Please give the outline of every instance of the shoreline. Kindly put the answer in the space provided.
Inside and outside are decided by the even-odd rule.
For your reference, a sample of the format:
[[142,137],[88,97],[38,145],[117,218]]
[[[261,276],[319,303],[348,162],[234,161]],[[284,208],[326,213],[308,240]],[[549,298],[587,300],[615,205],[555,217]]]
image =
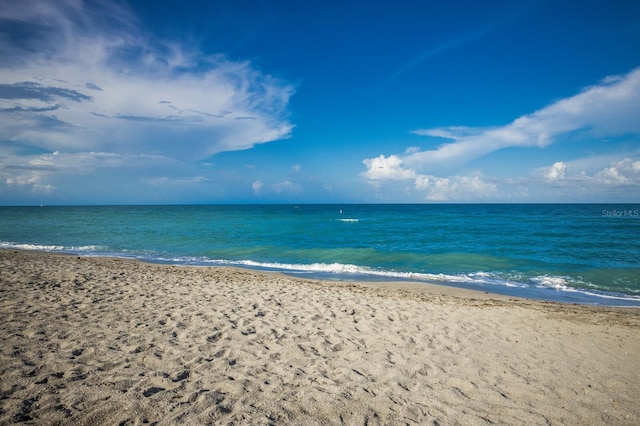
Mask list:
[[405,283],[428,287],[433,286],[437,288],[452,288],[461,292],[486,293],[501,297],[523,299],[535,301],[565,304],[619,308],[640,308],[640,299],[637,295],[609,291],[579,288],[561,289],[514,286],[490,285],[482,282],[470,284],[463,280],[459,281],[438,280],[438,276],[434,275],[432,279],[420,278],[412,278],[410,273],[400,273],[408,277],[397,276],[369,275],[365,272],[359,273],[337,273],[311,271],[305,272],[295,269],[290,270],[274,267],[246,264],[221,263],[202,261],[190,261],[175,259],[133,257],[115,254],[103,253],[87,253],[80,251],[57,249],[13,247],[9,246],[0,249],[21,252],[29,252],[98,258],[110,258],[147,263],[155,265],[196,267],[225,268],[235,268],[246,271],[263,272],[269,274],[281,274],[292,279],[300,279],[304,281],[323,281],[337,283],[344,282],[387,286]]
[[246,423],[256,424],[451,423],[480,424],[637,424],[640,419],[640,332],[640,312],[636,309],[545,302],[432,284],[324,281],[240,268],[162,265],[134,260],[6,249],[0,251],[0,299],[3,309],[0,325],[5,337],[0,347],[0,423],[23,421],[64,424],[126,424],[146,421],[159,424]]

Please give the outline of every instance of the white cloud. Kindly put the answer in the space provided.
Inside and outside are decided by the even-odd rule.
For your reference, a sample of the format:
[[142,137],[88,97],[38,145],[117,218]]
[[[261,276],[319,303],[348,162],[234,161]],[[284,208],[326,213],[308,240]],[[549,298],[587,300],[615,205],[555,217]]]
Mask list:
[[70,153],[58,152],[39,154],[18,155],[6,147],[0,146],[0,183],[4,182],[6,186],[0,185],[0,198],[8,189],[26,189],[32,192],[53,193],[59,188],[51,182],[70,176],[81,176],[83,180],[78,182],[86,183],[86,176],[98,173],[104,170],[122,170],[127,169],[140,171],[160,167],[171,168],[176,166],[176,162],[166,157],[142,154],[121,154],[102,152],[84,152]]
[[486,182],[478,177],[455,176],[444,178],[425,175],[421,175],[415,179],[415,188],[419,191],[425,194],[425,199],[432,201],[458,201],[485,200],[497,197],[497,189],[495,184]]
[[545,179],[549,182],[556,182],[564,180],[566,171],[566,164],[563,162],[556,162],[550,167],[545,171],[544,175]]
[[271,185],[271,190],[275,193],[279,195],[286,193],[293,194],[297,193],[301,191],[300,185],[288,180],[286,180],[281,182]]
[[403,161],[398,156],[394,155],[387,157],[380,155],[381,156],[371,159],[366,159],[362,162],[367,166],[368,170],[362,174],[366,178],[373,181],[380,180],[402,180],[415,178],[416,176],[414,171],[403,167]]
[[287,106],[294,87],[253,68],[250,63],[230,61],[221,55],[206,54],[183,44],[159,41],[140,30],[130,10],[120,3],[104,2],[88,4],[77,0],[46,1],[25,0],[18,2],[5,2],[0,13],[0,26],[12,30],[0,35],[0,53],[4,59],[0,64],[0,137],[50,151],[81,152],[152,153],[176,158],[199,159],[219,152],[250,148],[254,145],[288,137],[293,129],[287,118]]
[[580,159],[565,162],[560,161],[548,166],[535,169],[529,178],[520,178],[517,183],[531,189],[535,196],[542,200],[551,201],[590,202],[594,200],[603,200],[625,202],[637,200],[640,189],[640,161],[628,158],[618,159],[605,164],[603,162],[608,156]]
[[[425,193],[428,200],[472,200],[501,198],[509,199],[510,194],[521,198],[530,193],[535,194],[536,190],[529,191],[528,185],[556,186],[558,199],[574,190],[582,194],[589,194],[589,185],[610,188],[614,186],[627,186],[621,191],[633,191],[639,181],[640,162],[628,158],[621,161],[619,155],[606,155],[567,162],[558,161],[550,166],[535,170],[533,178],[511,179],[489,183],[477,176],[459,175],[453,170],[460,170],[464,164],[498,150],[511,147],[534,147],[543,148],[552,144],[563,134],[579,131],[592,138],[602,138],[640,133],[640,121],[637,116],[640,109],[640,67],[625,75],[610,77],[576,95],[556,102],[538,111],[518,118],[508,125],[489,128],[475,128],[462,126],[415,130],[415,134],[450,140],[432,150],[421,150],[410,147],[402,154],[383,155],[363,160],[368,170],[360,174],[373,186],[379,189],[385,181],[414,180],[414,189]],[[448,169],[450,176],[435,176]],[[597,194],[593,192],[593,196],[602,196],[604,192]],[[609,161],[609,165],[603,166],[604,160]]]
[[[479,200],[494,198],[497,196],[497,189],[495,185],[484,181],[479,177],[458,176],[440,177],[424,174],[417,174],[414,170],[404,167],[402,159],[394,154],[388,157],[382,155],[376,158],[363,160],[363,163],[368,167],[367,171],[361,174],[376,188],[381,188],[381,182],[390,180],[395,181],[414,180],[414,187],[424,199],[432,201],[446,201]],[[405,188],[404,193],[410,197],[409,188]]]
[[405,151],[405,155],[408,155],[413,154],[421,151],[419,147],[411,146],[412,147],[408,147]]
[[[457,165],[508,147],[545,147],[553,143],[559,135],[578,130],[584,130],[596,137],[633,133],[640,134],[640,121],[637,116],[640,109],[640,67],[623,76],[608,77],[598,84],[574,96],[561,100],[533,113],[518,118],[508,125],[490,128],[472,128],[462,126],[415,130],[415,134],[453,140],[431,150],[415,152],[410,150],[405,156],[391,155],[396,163],[405,165],[402,170],[396,169],[392,176],[401,175],[403,171],[412,170],[416,172],[444,165]],[[384,156],[364,161],[369,170],[364,175],[375,174],[379,180],[385,178],[374,170]]]
[[38,173],[34,171],[25,171],[25,172],[12,175],[2,173],[5,186],[9,188],[26,188],[34,193],[42,193],[47,194],[55,191],[57,188],[50,184],[46,184],[42,182],[42,176]]
[[[381,188],[381,182],[390,180],[395,181],[414,180],[414,188],[426,199],[432,201],[447,201],[480,200],[493,198],[497,197],[497,189],[494,184],[485,182],[478,176],[459,176],[441,177],[425,174],[417,174],[414,170],[404,167],[402,159],[394,154],[388,157],[382,155],[376,158],[363,160],[363,163],[368,167],[367,171],[361,174],[376,188]],[[404,192],[409,196],[409,188],[405,188]]]
[[605,185],[621,185],[640,186],[640,161],[636,161],[626,158],[600,171],[594,176],[594,180]]
[[186,188],[205,183],[211,180],[203,176],[181,177],[176,178],[167,176],[161,176],[142,180],[149,185],[165,188],[169,187],[180,188]]
[[252,188],[254,192],[255,195],[261,194],[260,193],[263,186],[263,182],[259,180],[252,182]]
[[[533,172],[533,176],[541,177],[547,183],[551,184],[560,183],[577,185],[592,184],[596,184],[602,186],[640,185],[640,160],[635,160],[628,158],[623,158],[604,164],[596,160],[580,159],[568,162],[559,161],[550,166],[540,168]],[[584,165],[591,166],[585,169]]]

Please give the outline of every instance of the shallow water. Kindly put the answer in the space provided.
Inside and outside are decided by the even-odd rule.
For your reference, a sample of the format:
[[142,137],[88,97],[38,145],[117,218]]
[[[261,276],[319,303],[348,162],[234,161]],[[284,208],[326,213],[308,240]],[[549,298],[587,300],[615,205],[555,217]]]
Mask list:
[[464,205],[272,205],[0,207],[0,247],[57,251],[88,255],[122,256],[158,262],[205,265],[231,265],[279,271],[316,278],[351,280],[380,280],[401,279],[427,281],[512,295],[568,302],[632,306],[640,306],[640,205],[575,205],[468,204]]

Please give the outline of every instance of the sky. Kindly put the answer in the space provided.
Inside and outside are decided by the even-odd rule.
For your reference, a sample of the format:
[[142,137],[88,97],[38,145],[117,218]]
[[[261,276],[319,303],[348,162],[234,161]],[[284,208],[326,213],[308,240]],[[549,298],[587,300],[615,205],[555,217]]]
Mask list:
[[188,1],[0,0],[0,205],[247,203],[477,203],[640,202],[640,2],[633,0],[556,0],[340,1],[248,0]]

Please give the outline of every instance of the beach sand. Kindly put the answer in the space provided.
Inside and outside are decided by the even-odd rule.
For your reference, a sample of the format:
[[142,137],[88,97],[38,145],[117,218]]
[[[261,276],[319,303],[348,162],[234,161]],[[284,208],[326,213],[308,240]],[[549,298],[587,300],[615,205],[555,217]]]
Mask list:
[[0,331],[0,423],[121,425],[144,424],[274,424],[327,425],[464,424],[636,425],[640,423],[640,309],[603,308],[540,302],[424,284],[325,282],[292,278],[277,274],[227,268],[188,267],[148,264],[134,261],[7,250],[0,250]]

